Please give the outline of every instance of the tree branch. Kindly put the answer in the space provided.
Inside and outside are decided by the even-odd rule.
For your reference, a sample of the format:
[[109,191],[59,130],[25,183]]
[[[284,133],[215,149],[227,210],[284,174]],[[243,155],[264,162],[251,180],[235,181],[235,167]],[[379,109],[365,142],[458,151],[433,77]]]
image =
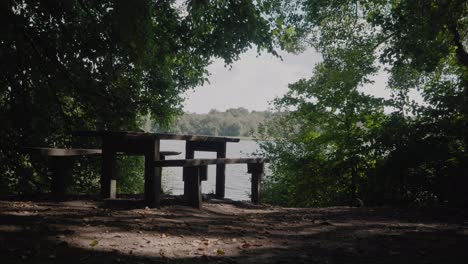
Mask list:
[[380,41],[374,45],[373,50],[377,49],[379,46],[391,38],[395,35],[395,32],[391,34],[386,36]]
[[465,50],[463,46],[459,32],[455,23],[451,23],[449,26],[449,29],[453,36],[453,39],[452,39],[454,43],[457,48],[456,53],[457,58],[459,62],[462,66],[468,67],[468,54]]

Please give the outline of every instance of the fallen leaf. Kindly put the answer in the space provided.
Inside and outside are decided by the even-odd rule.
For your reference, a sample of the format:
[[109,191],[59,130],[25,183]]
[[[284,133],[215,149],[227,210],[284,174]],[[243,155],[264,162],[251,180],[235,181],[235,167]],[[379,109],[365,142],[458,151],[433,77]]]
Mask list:
[[99,242],[97,240],[94,240],[89,244],[92,248],[93,247],[97,246]]
[[219,249],[216,251],[217,255],[225,255],[225,254],[224,250],[220,249]]

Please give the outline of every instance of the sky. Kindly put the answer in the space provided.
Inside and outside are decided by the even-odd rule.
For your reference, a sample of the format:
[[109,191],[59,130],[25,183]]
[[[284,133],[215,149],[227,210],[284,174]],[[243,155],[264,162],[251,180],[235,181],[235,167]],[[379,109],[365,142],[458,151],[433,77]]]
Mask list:
[[[273,99],[286,93],[288,89],[288,84],[293,83],[302,78],[311,78],[314,65],[321,61],[321,55],[311,48],[300,54],[289,54],[284,52],[280,53],[282,60],[270,54],[263,54],[258,56],[256,50],[250,50],[240,56],[240,59],[232,64],[232,68],[225,67],[223,60],[216,60],[207,68],[210,73],[209,80],[204,86],[198,87],[185,93],[184,111],[194,113],[206,113],[213,109],[224,111],[229,108],[243,107],[249,110],[262,111],[267,110],[271,108],[269,104]],[[362,90],[375,96],[388,98],[390,92],[384,88],[387,76],[383,71],[374,76],[375,83],[362,88]]]

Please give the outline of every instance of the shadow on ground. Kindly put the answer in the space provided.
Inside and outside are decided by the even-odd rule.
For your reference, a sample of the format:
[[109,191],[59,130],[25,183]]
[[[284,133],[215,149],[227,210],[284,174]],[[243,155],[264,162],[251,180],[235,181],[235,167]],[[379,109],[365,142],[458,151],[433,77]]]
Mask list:
[[100,201],[90,197],[80,197],[63,202],[53,202],[43,198],[31,199],[5,199],[0,202],[0,254],[2,263],[200,263],[441,263],[468,263],[468,216],[466,212],[454,209],[351,208],[347,207],[308,209],[289,209],[265,206],[260,207],[238,202],[213,200],[205,203],[202,211],[186,207],[178,197],[164,197],[164,207],[157,209],[146,208],[139,200],[131,198],[109,201]]

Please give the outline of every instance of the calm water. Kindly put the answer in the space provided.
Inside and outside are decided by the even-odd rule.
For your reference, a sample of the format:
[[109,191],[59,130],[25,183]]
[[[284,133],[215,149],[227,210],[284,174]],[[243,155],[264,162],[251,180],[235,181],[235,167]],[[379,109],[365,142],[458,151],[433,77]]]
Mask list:
[[[228,164],[226,167],[226,184],[225,197],[235,200],[250,200],[250,174],[247,173],[247,164]],[[178,195],[183,193],[182,168],[163,168],[163,177],[162,182],[164,190],[172,193]],[[258,147],[255,141],[247,140],[242,140],[238,143],[227,143],[227,158],[252,157],[252,153],[256,151]],[[180,155],[167,157],[167,159],[181,159],[185,158],[185,141],[169,140],[161,140],[161,151],[179,151],[183,153]],[[208,180],[202,182],[202,193],[215,193],[216,166],[211,164],[208,168]],[[216,152],[207,152],[197,151],[195,154],[195,158],[216,158]]]

